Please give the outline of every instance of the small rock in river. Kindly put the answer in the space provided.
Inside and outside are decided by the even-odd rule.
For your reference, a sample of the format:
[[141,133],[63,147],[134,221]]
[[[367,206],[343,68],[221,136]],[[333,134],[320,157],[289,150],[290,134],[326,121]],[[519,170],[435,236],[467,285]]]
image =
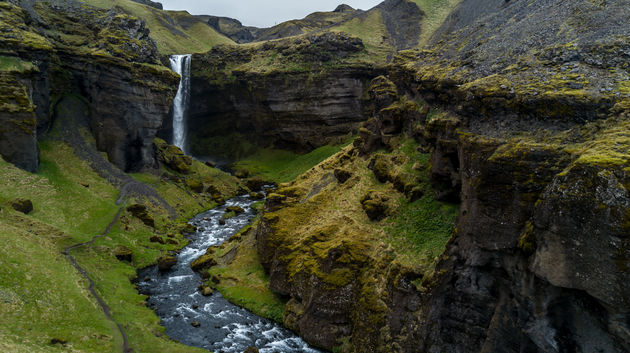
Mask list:
[[196,321],[192,321],[191,324],[192,326],[197,328],[201,326],[200,322]]

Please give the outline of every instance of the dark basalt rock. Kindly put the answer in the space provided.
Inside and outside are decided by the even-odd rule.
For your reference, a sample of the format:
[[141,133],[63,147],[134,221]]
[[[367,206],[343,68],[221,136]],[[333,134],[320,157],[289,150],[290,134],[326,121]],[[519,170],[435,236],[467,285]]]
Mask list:
[[28,214],[33,211],[33,204],[31,200],[19,198],[11,201],[10,202],[11,207],[15,210],[22,213],[27,214]]

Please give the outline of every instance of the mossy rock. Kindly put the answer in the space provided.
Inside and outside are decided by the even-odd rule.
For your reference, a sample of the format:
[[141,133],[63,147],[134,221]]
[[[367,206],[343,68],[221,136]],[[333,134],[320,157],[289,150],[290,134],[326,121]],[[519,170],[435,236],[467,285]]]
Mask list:
[[259,353],[259,350],[255,347],[251,346],[253,347],[249,347],[242,353]]
[[234,176],[241,179],[246,178],[250,175],[250,174],[249,170],[245,169],[240,169],[236,171],[235,170]]
[[113,251],[114,256],[119,260],[122,261],[126,261],[131,262],[132,260],[133,254],[132,250],[124,246],[117,246]]
[[186,181],[186,185],[194,192],[199,193],[203,193],[204,189],[204,184],[200,181],[198,179],[192,178],[187,178]]
[[390,198],[383,193],[375,191],[368,191],[361,200],[361,204],[363,209],[367,215],[369,219],[375,221],[379,221],[388,216],[390,207],[388,202]]
[[164,255],[158,259],[158,269],[161,271],[167,271],[169,270],[177,264],[177,259],[175,256],[168,254],[170,255]]
[[211,296],[213,293],[213,289],[206,285],[203,285],[199,287],[199,290],[202,295],[208,297],[206,296]]
[[414,187],[418,186],[418,178],[414,175],[410,173],[405,172],[401,172],[394,177],[393,180],[394,187],[400,192],[405,194],[409,194],[414,188]]
[[11,207],[15,210],[22,213],[27,214],[28,214],[33,211],[33,204],[31,200],[19,198],[11,201],[10,202]]
[[257,200],[261,200],[265,198],[265,195],[263,193],[257,192],[252,192],[249,194],[250,198]]
[[261,177],[255,176],[257,177],[251,177],[247,179],[246,178],[245,185],[252,191],[262,190],[263,186],[267,184]]
[[340,184],[344,184],[347,180],[351,178],[353,174],[349,171],[344,169],[338,168],[334,170],[334,175]]
[[134,204],[127,207],[127,211],[131,213],[135,217],[139,219],[146,225],[150,227],[155,227],[155,220],[148,211],[147,206],[140,204]]
[[267,197],[267,205],[271,211],[272,210],[282,207],[282,206],[286,200],[286,196],[281,194],[275,193],[270,193]]
[[190,156],[186,156],[180,148],[176,146],[170,145],[163,140],[156,138],[154,142],[157,148],[158,154],[158,159],[174,171],[186,174],[190,172],[192,164],[192,159]]
[[150,242],[162,244],[162,245],[166,244],[166,242],[163,237],[156,235],[154,235],[149,238]]
[[376,154],[370,162],[369,168],[372,170],[376,178],[379,182],[384,183],[393,179],[391,174],[393,169],[393,165],[386,155],[380,154]]
[[231,212],[233,212],[238,215],[239,214],[241,214],[245,212],[243,208],[239,206],[228,206],[227,208],[226,206],[226,211]]
[[193,261],[190,266],[193,271],[199,272],[210,268],[217,265],[217,261],[214,257],[214,253],[210,248],[206,253]]

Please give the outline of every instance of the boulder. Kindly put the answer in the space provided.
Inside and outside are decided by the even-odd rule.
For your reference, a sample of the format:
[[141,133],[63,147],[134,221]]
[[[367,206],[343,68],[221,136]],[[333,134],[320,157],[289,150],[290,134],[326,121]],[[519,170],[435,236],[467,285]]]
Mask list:
[[22,213],[27,214],[29,214],[33,209],[33,205],[31,200],[19,198],[11,201],[10,202],[11,207],[15,210]]
[[204,186],[202,182],[196,179],[192,178],[188,178],[187,180],[186,178],[186,185],[193,191],[197,193],[202,193],[204,190]]
[[373,172],[376,178],[379,182],[384,183],[392,179],[391,173],[393,166],[390,160],[384,154],[378,154],[374,156],[370,162],[369,167]]
[[175,256],[171,255],[164,255],[158,259],[158,267],[160,271],[167,271],[169,270],[177,264],[177,259]]
[[384,194],[380,192],[374,191],[368,191],[361,200],[361,204],[363,209],[366,213],[370,220],[379,221],[386,217],[389,211],[389,204],[388,206],[389,197]]
[[122,261],[126,261],[131,262],[132,260],[133,254],[132,250],[124,246],[117,246],[113,251],[114,256],[119,260]]
[[260,200],[265,198],[265,195],[263,193],[257,192],[252,192],[249,194],[250,198],[257,200]]
[[190,156],[186,156],[182,150],[176,146],[170,145],[163,140],[157,138],[153,141],[157,149],[158,160],[163,163],[171,169],[177,172],[186,174],[190,172],[192,164],[192,159]]
[[267,184],[263,179],[257,176],[255,177],[251,177],[245,180],[245,184],[250,190],[255,191],[260,190],[264,187],[263,186]]
[[155,227],[155,222],[153,217],[150,215],[146,206],[141,204],[134,204],[127,207],[127,211],[131,213],[135,217],[139,219],[146,225],[150,227]]
[[206,285],[201,285],[200,287],[199,285],[199,290],[203,296],[211,296],[213,293],[213,289]]
[[242,207],[238,206],[228,206],[226,209],[227,212],[233,212],[238,215],[244,213],[244,209]]
[[217,261],[214,259],[213,253],[214,252],[209,249],[206,253],[198,258],[192,262],[190,266],[193,271],[199,272],[203,270],[208,269],[216,265],[217,265]]

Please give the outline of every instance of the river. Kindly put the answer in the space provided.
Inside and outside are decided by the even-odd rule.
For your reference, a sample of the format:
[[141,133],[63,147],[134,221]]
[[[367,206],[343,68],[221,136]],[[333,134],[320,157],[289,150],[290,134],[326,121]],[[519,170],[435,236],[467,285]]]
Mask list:
[[[197,232],[189,238],[190,242],[178,255],[178,264],[169,271],[160,272],[156,265],[139,271],[138,289],[141,293],[149,295],[148,304],[158,315],[169,337],[187,345],[204,348],[217,353],[235,352],[240,353],[252,346],[258,348],[261,353],[293,353],[301,352],[316,353],[321,352],[310,347],[300,338],[280,325],[267,319],[257,316],[244,309],[230,303],[217,292],[207,297],[202,296],[197,289],[202,281],[201,277],[190,268],[190,263],[203,254],[208,247],[221,244],[251,221],[255,215],[255,211],[250,207],[255,201],[245,196],[239,196],[228,201],[226,205],[202,213],[193,218],[189,223],[197,227]],[[219,225],[219,220],[224,213],[227,206],[241,206],[246,212],[227,220],[225,225]],[[192,321],[199,323],[199,327],[192,327]]]

